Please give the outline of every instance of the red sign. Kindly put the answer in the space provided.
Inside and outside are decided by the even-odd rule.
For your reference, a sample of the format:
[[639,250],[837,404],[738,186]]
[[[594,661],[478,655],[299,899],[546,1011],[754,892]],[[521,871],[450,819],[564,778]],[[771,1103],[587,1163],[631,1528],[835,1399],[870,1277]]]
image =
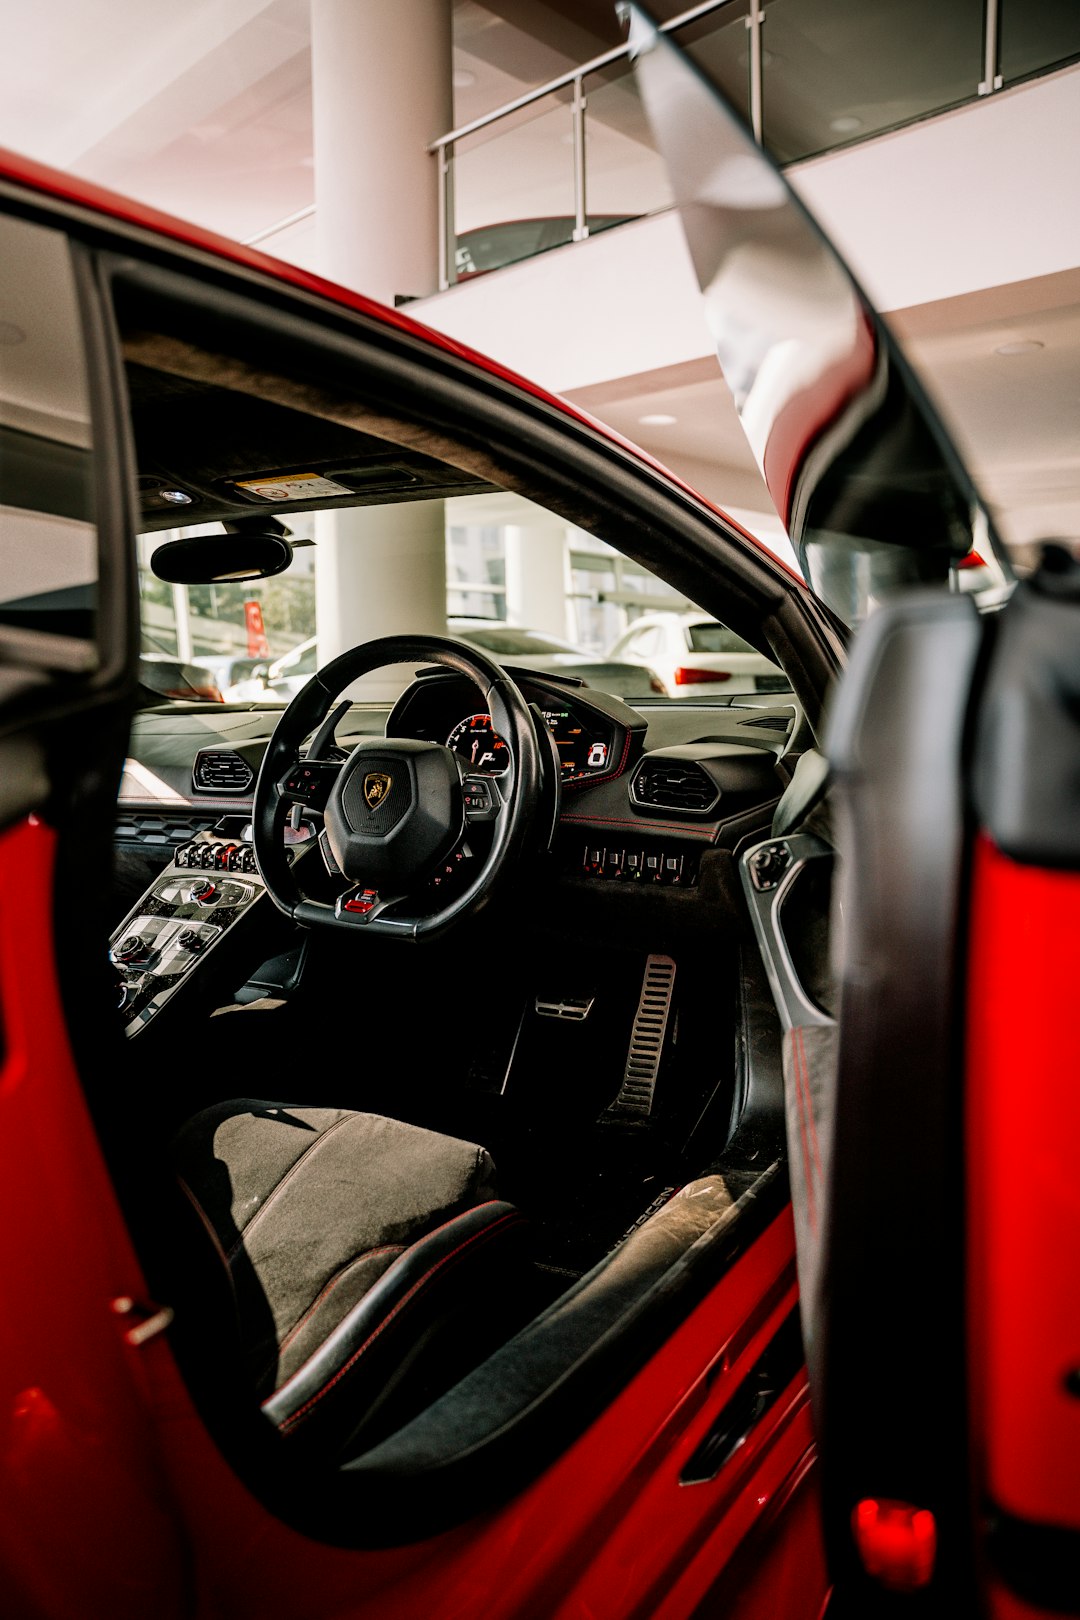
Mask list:
[[244,604],[245,621],[247,632],[247,650],[249,657],[269,657],[269,648],[264,626],[260,603],[256,600],[247,600]]

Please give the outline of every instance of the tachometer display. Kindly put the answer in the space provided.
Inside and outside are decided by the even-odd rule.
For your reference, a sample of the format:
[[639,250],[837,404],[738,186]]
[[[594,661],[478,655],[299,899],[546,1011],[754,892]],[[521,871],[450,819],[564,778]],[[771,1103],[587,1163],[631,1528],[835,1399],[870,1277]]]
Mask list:
[[[537,705],[555,744],[563,782],[582,782],[609,774],[613,766],[614,732],[595,723],[590,715],[579,713],[575,707],[554,704],[545,692],[546,703]],[[511,763],[507,743],[495,732],[490,713],[473,713],[460,720],[446,738],[446,745],[464,759],[470,770],[496,775],[503,773]]]
[[464,758],[470,769],[491,774],[501,774],[509,764],[509,752],[506,742],[494,731],[490,714],[480,713],[468,716],[457,724],[446,739],[446,746]]

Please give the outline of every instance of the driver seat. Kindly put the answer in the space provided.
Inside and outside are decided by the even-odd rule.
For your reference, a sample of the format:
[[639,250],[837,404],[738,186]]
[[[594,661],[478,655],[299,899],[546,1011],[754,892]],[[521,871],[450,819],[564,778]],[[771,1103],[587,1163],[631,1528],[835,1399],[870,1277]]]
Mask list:
[[517,1209],[494,1196],[494,1164],[484,1148],[380,1115],[241,1099],[215,1104],[190,1119],[174,1141],[174,1164],[181,1188],[209,1238],[226,1275],[242,1376],[281,1436],[303,1455],[332,1461],[371,1443],[418,1411],[489,1351],[516,1290],[508,1287],[522,1256],[526,1224]]

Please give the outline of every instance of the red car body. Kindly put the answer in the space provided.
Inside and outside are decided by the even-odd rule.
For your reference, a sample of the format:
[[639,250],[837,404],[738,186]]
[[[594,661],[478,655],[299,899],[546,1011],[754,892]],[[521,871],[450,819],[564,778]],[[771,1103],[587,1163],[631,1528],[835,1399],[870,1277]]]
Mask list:
[[[45,782],[35,785],[32,761],[18,784],[38,807],[9,819],[0,839],[0,1188],[0,1276],[4,1302],[0,1347],[0,1572],[4,1613],[45,1617],[171,1615],[495,1616],[686,1616],[721,1597],[738,1615],[818,1620],[826,1590],[805,1372],[796,1375],[709,1482],[680,1484],[681,1466],[707,1436],[797,1298],[791,1213],[781,1210],[679,1327],[559,1459],[497,1509],[409,1546],[345,1548],[322,1544],[283,1524],[236,1476],[211,1439],[173,1359],[166,1307],[150,1298],[86,1101],[84,1082],[108,1079],[78,1073],[67,1033],[71,1006],[58,981],[58,937],[66,928],[66,872],[79,853],[57,840]],[[328,312],[342,307],[540,400],[568,424],[608,439],[709,513],[708,503],[574,408],[403,315],[297,269],[9,154],[0,158],[2,205],[64,229],[69,220],[101,245],[167,260],[175,244],[198,275],[218,265],[237,271],[258,298],[274,287],[303,294]],[[83,735],[125,723],[127,696],[122,682],[83,697]],[[8,745],[47,729],[47,720],[22,721],[16,704],[8,716]],[[805,596],[801,581],[769,560],[778,580]]]

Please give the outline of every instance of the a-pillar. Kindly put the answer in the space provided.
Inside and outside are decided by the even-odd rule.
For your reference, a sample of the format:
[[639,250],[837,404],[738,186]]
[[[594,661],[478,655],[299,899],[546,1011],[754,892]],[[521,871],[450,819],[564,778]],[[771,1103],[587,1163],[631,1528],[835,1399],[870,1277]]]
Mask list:
[[[438,163],[426,148],[452,124],[450,0],[311,0],[311,20],[317,267],[321,274],[391,305],[396,296],[421,296],[435,291],[438,279]],[[443,502],[416,502],[388,507],[347,509],[319,516],[316,525],[316,617],[320,663],[368,638],[405,631],[445,633],[445,550]]]

